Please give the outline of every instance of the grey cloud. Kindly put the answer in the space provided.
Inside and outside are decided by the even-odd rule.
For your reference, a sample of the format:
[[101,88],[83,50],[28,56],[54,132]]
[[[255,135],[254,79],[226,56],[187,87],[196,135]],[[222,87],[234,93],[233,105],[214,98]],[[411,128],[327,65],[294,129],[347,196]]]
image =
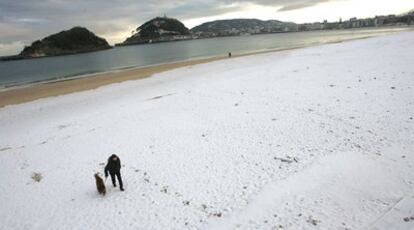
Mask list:
[[310,7],[320,3],[332,1],[342,1],[340,0],[238,0],[234,1],[225,1],[228,3],[236,3],[234,2],[241,3],[248,3],[265,6],[269,6],[280,7],[279,11],[286,11],[293,10]]
[[277,11],[287,11],[300,9],[310,7],[320,3],[332,1],[333,0],[304,0],[300,1],[295,1],[294,3],[290,4],[285,4]]

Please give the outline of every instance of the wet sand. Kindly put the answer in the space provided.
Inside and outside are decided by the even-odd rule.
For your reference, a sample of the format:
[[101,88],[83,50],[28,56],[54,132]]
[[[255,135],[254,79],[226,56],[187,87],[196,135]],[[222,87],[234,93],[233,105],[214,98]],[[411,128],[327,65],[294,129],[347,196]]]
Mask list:
[[[153,66],[136,68],[111,72],[100,73],[88,76],[78,78],[68,79],[46,83],[42,83],[26,86],[7,89],[4,91],[0,91],[0,107],[16,104],[28,102],[38,99],[54,96],[62,95],[75,92],[94,89],[102,86],[129,80],[134,80],[146,78],[158,73],[178,68],[211,62],[229,58],[227,54],[225,55],[202,59],[162,64]],[[277,52],[302,48],[311,46],[328,44],[360,39],[368,38],[373,36],[366,36],[367,37],[332,42],[321,44],[321,43],[304,46],[253,52],[245,54],[233,54],[231,58],[273,52]]]
[[206,59],[185,61],[181,62],[164,64],[153,66],[124,70],[113,72],[101,73],[81,78],[63,80],[54,82],[37,84],[25,87],[15,88],[0,92],[0,107],[27,102],[42,98],[61,95],[81,91],[94,89],[108,84],[117,83],[129,80],[135,80],[149,77],[154,74],[182,67],[205,63],[226,58],[228,57],[215,57]]

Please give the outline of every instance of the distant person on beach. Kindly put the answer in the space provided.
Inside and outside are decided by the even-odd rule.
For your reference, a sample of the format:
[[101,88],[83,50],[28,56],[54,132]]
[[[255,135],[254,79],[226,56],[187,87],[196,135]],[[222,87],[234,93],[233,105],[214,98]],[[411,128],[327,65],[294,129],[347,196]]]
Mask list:
[[120,189],[122,191],[124,191],[123,184],[120,172],[121,167],[121,163],[119,157],[116,155],[114,154],[109,157],[108,162],[105,168],[105,175],[106,179],[108,176],[108,172],[110,174],[113,186],[116,187],[116,181],[115,176],[116,176],[119,183]]
[[232,53],[230,51],[228,54],[228,57],[232,57]]

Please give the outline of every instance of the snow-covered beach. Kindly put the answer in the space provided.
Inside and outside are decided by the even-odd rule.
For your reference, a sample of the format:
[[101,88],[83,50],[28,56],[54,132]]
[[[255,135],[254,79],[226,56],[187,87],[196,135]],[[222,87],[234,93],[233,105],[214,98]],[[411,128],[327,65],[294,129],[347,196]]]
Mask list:
[[[144,79],[113,84],[90,90],[0,108],[0,229],[272,229],[414,229],[414,56],[413,31],[400,34],[285,51],[234,58],[167,71]],[[104,198],[97,194],[93,173],[102,171],[107,157],[115,152],[121,158],[125,192],[121,192],[107,181],[108,194]],[[43,175],[39,183],[30,177],[35,172]]]

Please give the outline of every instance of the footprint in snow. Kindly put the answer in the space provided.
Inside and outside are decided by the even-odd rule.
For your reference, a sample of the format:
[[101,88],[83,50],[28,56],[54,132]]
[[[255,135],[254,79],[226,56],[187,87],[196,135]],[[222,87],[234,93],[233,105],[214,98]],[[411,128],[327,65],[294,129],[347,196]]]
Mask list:
[[60,125],[56,127],[60,130],[61,130],[71,126],[70,124],[64,124],[66,125]]
[[190,205],[190,201],[183,201],[183,204],[187,206]]
[[406,222],[413,221],[414,221],[414,216],[410,216],[412,217],[406,217],[402,219]]
[[309,216],[308,220],[306,221],[309,223],[315,226],[316,226],[322,221],[317,220],[313,218],[311,217],[313,216]]
[[13,148],[9,147],[3,147],[5,148],[0,148],[0,152],[3,151],[9,150]]

